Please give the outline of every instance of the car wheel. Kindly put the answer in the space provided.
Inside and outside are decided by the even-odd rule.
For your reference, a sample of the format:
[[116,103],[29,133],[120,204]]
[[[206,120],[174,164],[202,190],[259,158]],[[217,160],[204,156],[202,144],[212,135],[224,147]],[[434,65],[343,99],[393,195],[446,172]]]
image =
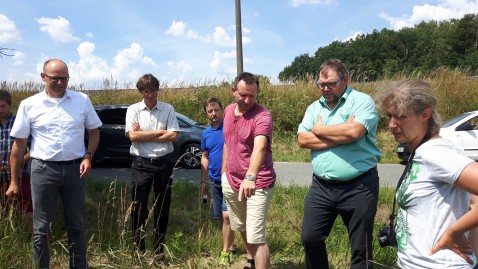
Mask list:
[[200,145],[196,143],[191,143],[189,144],[188,144],[182,148],[180,153],[181,159],[181,163],[183,168],[192,169],[198,169],[200,168],[201,156],[202,154],[200,149]]

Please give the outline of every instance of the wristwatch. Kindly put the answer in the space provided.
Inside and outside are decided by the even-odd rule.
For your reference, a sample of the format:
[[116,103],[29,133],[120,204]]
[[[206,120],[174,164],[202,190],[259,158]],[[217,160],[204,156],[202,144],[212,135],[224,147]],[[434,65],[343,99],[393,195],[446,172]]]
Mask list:
[[93,153],[91,152],[86,152],[85,155],[86,158],[86,155],[90,155],[91,159],[93,159]]
[[245,179],[255,182],[256,182],[256,177],[255,177],[252,175],[247,175],[246,174]]

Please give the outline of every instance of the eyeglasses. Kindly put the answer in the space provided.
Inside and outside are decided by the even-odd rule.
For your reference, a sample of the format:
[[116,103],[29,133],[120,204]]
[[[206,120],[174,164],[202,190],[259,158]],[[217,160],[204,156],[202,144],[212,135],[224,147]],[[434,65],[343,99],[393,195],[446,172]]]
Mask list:
[[319,88],[324,89],[325,89],[326,85],[329,89],[331,88],[335,88],[339,82],[344,78],[340,77],[335,81],[331,82],[320,82],[318,78],[316,83]]
[[68,82],[70,77],[53,77],[46,74],[43,74],[47,77],[53,82],[56,83],[59,81],[63,82],[61,83],[65,82]]

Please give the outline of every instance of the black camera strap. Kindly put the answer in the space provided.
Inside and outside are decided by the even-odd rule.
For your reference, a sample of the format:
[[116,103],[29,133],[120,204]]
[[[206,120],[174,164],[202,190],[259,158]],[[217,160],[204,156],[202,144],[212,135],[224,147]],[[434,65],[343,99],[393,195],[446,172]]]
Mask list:
[[[390,222],[389,224],[390,226],[392,232],[394,228],[394,220],[396,216],[395,214],[396,198],[396,192],[397,194],[399,188],[405,177],[409,174],[415,153],[415,149],[410,155],[407,161],[406,165],[402,174],[397,184],[394,196],[392,210],[390,216]],[[431,136],[428,132],[423,138],[421,142],[418,144],[417,148],[427,141],[431,138]]]

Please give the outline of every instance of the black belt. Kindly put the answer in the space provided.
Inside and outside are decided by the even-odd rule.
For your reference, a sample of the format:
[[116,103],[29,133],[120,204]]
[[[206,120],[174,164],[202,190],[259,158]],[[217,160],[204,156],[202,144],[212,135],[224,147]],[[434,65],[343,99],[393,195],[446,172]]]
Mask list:
[[150,163],[156,163],[163,162],[167,160],[168,162],[170,159],[170,154],[166,154],[166,155],[160,157],[156,157],[152,158],[153,157],[147,157],[135,156],[134,158],[143,162]]
[[66,165],[80,163],[82,162],[83,158],[77,158],[79,159],[75,159],[66,161],[50,161],[38,159],[35,159],[41,162],[49,164]]
[[370,169],[358,176],[348,180],[329,180],[318,177],[314,174],[313,173],[313,178],[321,182],[334,185],[347,184],[353,183],[362,179],[362,177],[371,175],[375,173],[377,173],[377,168],[376,166]]

